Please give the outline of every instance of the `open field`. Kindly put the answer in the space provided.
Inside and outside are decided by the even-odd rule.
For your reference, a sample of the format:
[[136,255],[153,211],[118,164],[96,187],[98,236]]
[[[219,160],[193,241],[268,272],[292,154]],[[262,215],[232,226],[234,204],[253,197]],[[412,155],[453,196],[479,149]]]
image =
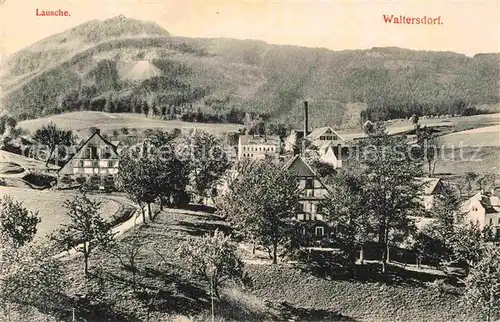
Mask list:
[[[500,126],[500,113],[493,114],[486,114],[469,116],[434,118],[422,118],[418,121],[420,125],[430,127],[439,128],[446,133],[449,132],[456,132],[457,134],[463,131],[486,127],[494,129],[496,125],[497,132]],[[389,134],[396,134],[412,130],[414,126],[409,120],[392,120],[385,122],[387,130]],[[348,140],[367,136],[359,129],[352,129],[350,130],[341,130],[337,132],[345,139]],[[483,137],[477,137],[478,140],[487,139],[486,143],[491,138],[486,135]],[[499,144],[500,138],[497,137],[496,144],[493,145]],[[468,140],[467,143],[471,143]],[[475,146],[476,144],[471,144]]]
[[[428,284],[437,278],[416,272],[407,274],[399,272],[395,280],[378,279],[354,280],[341,277],[329,279],[314,274],[302,268],[282,263],[276,266],[264,261],[258,264],[246,264],[245,270],[247,277],[244,284],[226,283],[221,290],[221,298],[215,300],[216,321],[239,320],[309,320],[348,321],[358,320],[375,321],[421,321],[425,320],[440,321],[471,321],[471,311],[462,309],[458,304],[460,290],[455,288],[435,288]],[[132,292],[132,271],[122,268],[118,259],[97,249],[90,261],[92,272],[99,268],[99,274],[89,281],[82,276],[82,259],[76,258],[64,263],[66,272],[74,285],[69,294],[80,293],[99,288],[99,306],[80,307],[75,313],[77,317],[90,321],[112,320],[127,321],[145,320],[147,316],[155,321],[188,320],[210,321],[210,305],[209,286],[207,282],[187,275],[187,269],[174,253],[179,242],[189,236],[199,236],[217,228],[227,231],[228,227],[224,222],[207,213],[168,209],[157,216],[155,221],[139,227],[136,232],[142,245],[137,260],[136,282],[139,287],[136,292]],[[242,250],[243,259],[248,259],[253,255]],[[120,243],[130,242],[129,237],[125,237]]]
[[466,147],[459,149],[446,149],[440,152],[435,171],[436,174],[464,174],[468,172],[483,173],[500,173],[500,168],[499,164],[500,160],[500,147],[496,146],[485,146],[481,147]]
[[[7,195],[11,196],[15,200],[23,202],[24,206],[31,211],[38,211],[42,221],[39,223],[36,238],[42,238],[48,235],[62,224],[67,223],[66,210],[63,205],[66,200],[74,197],[77,193],[68,192],[45,190],[37,190],[26,188],[8,187],[2,186],[0,189],[0,197]],[[101,213],[106,219],[110,219],[122,209],[122,205],[115,199],[108,198],[105,196],[98,195],[90,197],[101,202]]]
[[130,113],[110,113],[90,111],[84,111],[80,112],[72,112],[19,122],[20,127],[33,133],[43,125],[52,122],[59,127],[79,132],[79,131],[86,130],[92,127],[96,127],[105,133],[124,128],[141,130],[152,129],[159,129],[170,130],[177,128],[183,130],[198,129],[213,133],[237,132],[244,125],[232,124],[219,124],[197,123],[186,122],[177,120],[170,120],[166,121],[156,119],[148,118],[143,115]]
[[455,146],[453,147],[466,146],[493,146],[500,147],[500,124],[486,127],[482,127],[453,133],[442,136],[441,139],[442,144],[448,147]]

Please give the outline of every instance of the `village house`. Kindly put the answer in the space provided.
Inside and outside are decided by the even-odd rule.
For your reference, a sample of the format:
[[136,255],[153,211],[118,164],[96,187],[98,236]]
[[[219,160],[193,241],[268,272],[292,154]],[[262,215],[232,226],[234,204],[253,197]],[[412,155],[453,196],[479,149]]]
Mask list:
[[290,135],[285,139],[284,146],[284,151],[296,153],[301,150],[306,150],[310,153],[318,154],[318,156],[322,162],[330,164],[336,168],[342,167],[342,159],[346,156],[348,151],[345,139],[329,126],[317,128],[310,132],[308,128],[308,102],[304,101],[304,116],[303,129],[301,130],[292,129]]
[[118,171],[119,157],[119,152],[122,148],[118,142],[118,147],[114,145],[101,136],[99,129],[95,129],[94,133],[78,148],[76,152],[60,169],[57,174],[57,188],[63,188],[77,186],[87,183],[94,187],[101,189],[106,189],[114,187],[114,185]]
[[314,171],[299,154],[289,159],[283,168],[299,177],[299,188],[301,192],[301,196],[300,200],[301,208],[297,215],[296,219],[304,223],[313,231],[309,232],[316,237],[322,237],[328,234],[328,228],[325,221],[325,217],[320,206],[320,202],[325,198],[328,192],[327,188],[321,181]]
[[282,152],[282,142],[279,136],[272,136],[266,135],[262,136],[258,135],[240,135],[238,142],[238,160],[249,159],[263,159],[267,156],[273,158],[279,158]]
[[471,222],[478,224],[481,229],[487,226],[490,227],[494,237],[498,240],[500,240],[500,198],[492,192],[494,191],[488,192],[481,191],[476,194],[464,202],[461,209],[462,211]]
[[444,185],[441,178],[434,178],[427,177],[423,178],[419,178],[424,185],[423,198],[423,203],[426,210],[430,210],[434,207],[435,203],[435,198],[444,192]]
[[341,136],[334,130],[330,127],[321,127],[315,129],[310,133],[306,135],[305,139],[314,146],[319,148],[325,144],[329,144],[329,145],[337,147],[341,146],[345,146],[346,143],[344,138]]

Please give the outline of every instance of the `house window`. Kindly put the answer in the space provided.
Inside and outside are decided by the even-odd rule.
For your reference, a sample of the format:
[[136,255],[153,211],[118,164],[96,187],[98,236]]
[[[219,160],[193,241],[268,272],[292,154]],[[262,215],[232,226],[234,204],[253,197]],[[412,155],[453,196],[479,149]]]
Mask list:
[[306,178],[305,187],[307,189],[312,189],[313,187],[313,180],[312,178],[308,178],[307,180]]
[[323,209],[322,210],[322,205],[321,204],[317,204],[316,207],[316,209],[317,213],[321,213]]
[[97,151],[97,147],[95,146],[91,147],[89,147],[88,150],[90,153],[90,154],[89,158],[92,159],[97,159],[98,157]]
[[114,160],[108,160],[108,165],[106,165],[110,168],[111,168],[115,166]]
[[303,203],[302,206],[302,212],[307,212],[306,207],[306,203]]
[[493,224],[493,220],[494,219],[490,218],[489,223],[490,226],[494,225]]
[[315,227],[315,235],[318,236],[323,236],[324,234],[324,227],[320,226],[316,226],[318,227]]

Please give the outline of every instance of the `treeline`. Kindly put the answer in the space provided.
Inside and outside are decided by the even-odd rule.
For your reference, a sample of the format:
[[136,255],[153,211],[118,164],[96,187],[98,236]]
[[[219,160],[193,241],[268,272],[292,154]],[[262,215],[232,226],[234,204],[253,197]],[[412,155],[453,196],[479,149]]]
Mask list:
[[402,103],[393,102],[386,104],[372,103],[367,109],[360,112],[360,117],[362,122],[367,120],[374,121],[384,121],[392,119],[408,118],[414,115],[421,116],[431,116],[454,115],[468,116],[487,113],[489,111],[481,110],[479,109],[470,102],[467,102],[463,100],[456,100],[451,102],[444,102],[441,104],[430,104],[414,103],[410,102]]

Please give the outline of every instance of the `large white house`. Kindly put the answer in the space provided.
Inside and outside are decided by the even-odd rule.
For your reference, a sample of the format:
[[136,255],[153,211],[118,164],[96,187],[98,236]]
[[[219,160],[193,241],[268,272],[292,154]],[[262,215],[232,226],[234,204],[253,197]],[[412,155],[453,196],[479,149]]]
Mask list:
[[482,229],[486,226],[490,227],[494,236],[498,239],[500,239],[500,198],[491,192],[485,192],[481,191],[476,194],[463,203],[462,208],[462,212],[465,213],[469,220],[477,224]]
[[279,136],[275,136],[245,135],[240,135],[238,143],[238,160],[249,159],[263,159],[267,156],[273,158],[278,158],[282,151],[282,145],[281,140]]
[[60,169],[57,174],[58,178],[57,184],[58,188],[62,188],[89,183],[97,187],[113,187],[118,173],[119,157],[119,150],[123,148],[117,141],[116,146],[101,136],[99,128],[94,133],[80,146],[76,152]]

